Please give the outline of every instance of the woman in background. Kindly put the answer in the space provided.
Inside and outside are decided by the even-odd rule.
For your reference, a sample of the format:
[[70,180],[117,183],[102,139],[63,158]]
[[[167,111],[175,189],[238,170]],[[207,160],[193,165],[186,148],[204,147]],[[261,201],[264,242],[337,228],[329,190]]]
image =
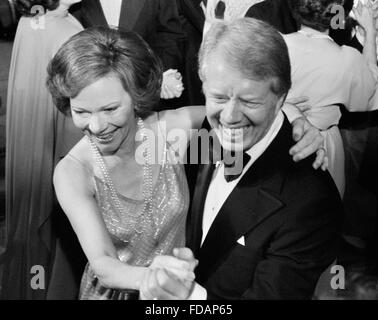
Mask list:
[[[51,220],[51,215],[54,203],[54,194],[52,180],[53,170],[56,163],[81,137],[81,132],[74,127],[70,118],[66,118],[54,108],[52,99],[46,87],[47,65],[58,49],[69,37],[82,30],[80,23],[68,13],[68,7],[81,0],[16,0],[16,6],[22,15],[17,30],[14,43],[10,68],[8,91],[6,122],[6,218],[7,242],[6,255],[2,283],[2,299],[45,299],[47,292],[47,287],[51,273],[52,260],[55,255],[55,243]],[[30,284],[34,275],[33,266],[43,267],[43,285],[35,291]]]
[[307,96],[309,99],[308,104],[312,107],[303,109],[302,112],[311,123],[320,130],[324,130],[327,153],[329,160],[328,168],[339,190],[341,196],[343,196],[345,187],[344,158],[344,153],[342,141],[338,126],[341,114],[338,106],[342,105],[350,111],[370,111],[378,108],[378,102],[375,95],[377,83],[375,49],[375,22],[373,16],[372,8],[364,7],[358,16],[366,31],[367,35],[363,55],[355,49],[347,46],[339,46],[328,36],[333,16],[332,9],[333,5],[342,5],[342,0],[290,0],[289,2],[300,27],[299,31],[284,36],[289,52],[292,69],[292,87],[288,94],[288,98],[299,96]]

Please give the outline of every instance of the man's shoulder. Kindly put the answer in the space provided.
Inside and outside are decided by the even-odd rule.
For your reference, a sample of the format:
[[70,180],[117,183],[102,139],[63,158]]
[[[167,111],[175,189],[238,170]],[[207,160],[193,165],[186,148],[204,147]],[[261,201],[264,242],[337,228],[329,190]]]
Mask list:
[[337,188],[331,176],[328,171],[316,170],[312,168],[312,159],[305,159],[297,163],[293,163],[284,174],[284,181],[281,187],[279,197],[283,204],[282,214],[284,220],[293,225],[301,224],[306,225],[310,221],[314,225],[325,225],[334,226],[332,230],[336,230],[338,225],[342,219],[343,211],[342,201]]
[[292,139],[291,126],[286,117],[280,131],[263,156],[261,160],[261,166],[272,166],[273,175],[270,171],[270,176],[280,177],[278,180],[272,177],[271,182],[279,184],[279,188],[275,188],[279,198],[287,205],[294,203],[304,203],[322,201],[326,199],[337,205],[341,202],[337,188],[329,172],[313,168],[313,163],[316,155],[314,154],[298,162],[294,162],[292,158],[289,154],[289,149],[296,142]]
[[324,171],[320,169],[314,169],[312,166],[314,160],[314,156],[311,156],[296,163],[293,162],[292,166],[290,166],[287,172],[286,179],[287,188],[291,188],[297,186],[296,191],[299,194],[303,194],[310,193],[314,195],[319,195],[326,194],[333,195],[338,195],[337,188],[328,170]]

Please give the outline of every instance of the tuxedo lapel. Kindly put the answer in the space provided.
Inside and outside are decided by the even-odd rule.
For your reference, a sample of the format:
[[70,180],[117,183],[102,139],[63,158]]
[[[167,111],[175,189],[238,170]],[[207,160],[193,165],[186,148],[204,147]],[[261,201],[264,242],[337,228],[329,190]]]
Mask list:
[[190,220],[188,220],[187,236],[187,240],[188,246],[193,250],[195,257],[199,250],[201,244],[202,234],[202,222],[204,206],[209,185],[211,181],[212,175],[214,171],[214,164],[208,164],[200,165],[197,176],[196,185],[192,201],[190,216]]
[[257,226],[283,206],[282,202],[269,192],[258,186],[253,185],[249,187],[236,187],[226,201],[219,212],[210,229],[200,250],[199,259],[202,263],[199,266],[197,271],[202,281],[212,271],[220,259],[230,248],[236,244],[238,239]]
[[142,9],[145,3],[145,0],[123,0],[122,3],[119,24],[119,28],[122,30],[128,31],[132,31],[138,19]]
[[202,34],[204,24],[205,20],[205,16],[201,7],[200,4],[203,1],[199,0],[194,1],[192,0],[183,0],[183,6],[185,6],[184,10],[186,11],[186,16],[191,20],[192,24],[196,27],[198,31]]
[[86,22],[87,21],[90,23],[85,27],[96,26],[108,26],[101,4],[99,0],[86,0],[88,1],[83,1],[82,6],[82,13]]

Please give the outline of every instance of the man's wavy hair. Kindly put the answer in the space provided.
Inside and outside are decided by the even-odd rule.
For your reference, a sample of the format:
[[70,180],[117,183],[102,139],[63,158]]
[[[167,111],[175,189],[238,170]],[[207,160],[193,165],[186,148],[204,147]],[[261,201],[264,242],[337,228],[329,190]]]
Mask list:
[[314,29],[323,32],[330,28],[330,23],[335,14],[336,13],[332,13],[332,7],[335,5],[342,5],[344,2],[344,0],[289,0],[289,4],[292,11],[294,17],[299,25],[303,25]]
[[230,66],[244,74],[247,79],[261,81],[272,80],[271,88],[272,92],[279,96],[287,93],[291,86],[291,69],[288,51],[285,41],[278,31],[268,24],[262,21],[252,18],[240,18],[229,23],[221,21],[214,24],[207,33],[199,51],[199,75],[204,84],[206,81],[206,67],[208,59],[211,59],[211,54],[220,50],[224,53]]
[[146,117],[159,102],[163,71],[161,63],[144,40],[134,32],[121,32],[113,29],[102,27],[93,27],[85,30],[71,37],[59,50],[50,62],[48,68],[47,86],[58,109],[66,115],[70,115],[70,98],[74,98],[86,87],[98,80],[105,77],[115,77],[119,79],[124,89],[131,97],[135,106],[135,113],[142,118]]
[[43,7],[45,11],[50,10],[55,10],[59,5],[60,1],[58,0],[15,0],[14,3],[17,11],[23,16],[33,16],[39,13],[37,12],[32,12],[32,7],[38,5]]

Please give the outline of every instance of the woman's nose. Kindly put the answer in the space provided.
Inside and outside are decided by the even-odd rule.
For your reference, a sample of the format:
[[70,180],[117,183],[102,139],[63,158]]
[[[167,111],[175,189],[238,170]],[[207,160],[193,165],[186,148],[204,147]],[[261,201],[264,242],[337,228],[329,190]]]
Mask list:
[[240,122],[242,119],[242,113],[239,106],[237,101],[233,100],[228,100],[230,101],[226,104],[221,112],[221,119],[224,123],[231,124]]
[[106,123],[102,118],[100,115],[94,114],[92,114],[90,119],[88,127],[91,133],[97,135],[103,133],[106,128]]

